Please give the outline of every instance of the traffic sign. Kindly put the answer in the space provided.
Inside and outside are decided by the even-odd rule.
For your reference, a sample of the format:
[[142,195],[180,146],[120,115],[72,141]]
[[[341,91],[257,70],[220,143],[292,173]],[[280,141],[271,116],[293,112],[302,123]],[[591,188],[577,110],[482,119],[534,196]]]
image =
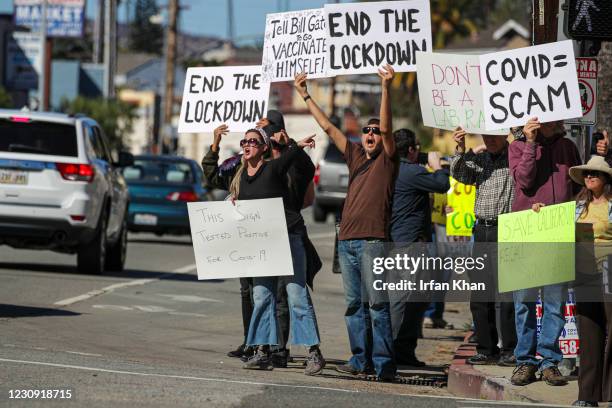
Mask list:
[[597,121],[597,86],[598,60],[595,58],[576,58],[578,80],[583,116],[575,119],[568,120],[565,122],[569,124],[594,125]]

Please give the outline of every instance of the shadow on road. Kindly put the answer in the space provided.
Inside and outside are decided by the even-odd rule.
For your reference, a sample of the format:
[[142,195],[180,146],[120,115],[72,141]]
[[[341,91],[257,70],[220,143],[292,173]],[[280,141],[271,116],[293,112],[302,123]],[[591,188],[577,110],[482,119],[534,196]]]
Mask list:
[[[155,279],[177,281],[185,282],[198,280],[196,274],[178,273],[173,273],[170,271],[151,271],[127,269],[120,272],[115,272],[107,271],[100,275],[93,275],[85,273],[80,273],[75,266],[63,264],[49,264],[9,262],[0,262],[0,270],[4,269],[9,270],[19,270],[33,272],[71,274],[75,275],[108,277],[124,279]],[[208,283],[219,283],[224,282],[224,280],[207,280]]]
[[44,308],[5,304],[0,304],[0,318],[5,317],[11,318],[28,317],[55,316],[72,316],[81,315],[78,313],[61,309]]
[[169,245],[180,246],[192,246],[192,242],[190,241],[185,241],[165,240],[161,239],[155,240],[157,239],[138,239],[130,238],[128,242],[130,243],[147,244]]

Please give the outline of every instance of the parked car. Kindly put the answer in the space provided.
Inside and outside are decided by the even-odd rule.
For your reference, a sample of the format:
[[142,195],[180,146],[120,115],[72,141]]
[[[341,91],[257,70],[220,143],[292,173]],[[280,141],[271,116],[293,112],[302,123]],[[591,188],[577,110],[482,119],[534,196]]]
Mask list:
[[314,178],[315,188],[315,200],[313,206],[313,217],[315,222],[325,222],[329,213],[334,213],[341,209],[348,187],[349,171],[343,156],[334,143],[330,141],[322,158],[317,165]]
[[78,271],[85,273],[99,274],[106,270],[123,270],[127,248],[127,210],[129,198],[127,186],[119,168],[133,164],[133,155],[121,152],[117,160],[113,160],[106,137],[97,122],[87,117],[53,113],[26,112],[11,110],[0,110],[0,243],[17,248],[46,249],[67,253],[77,253]]
[[176,156],[141,155],[135,157],[134,164],[124,169],[123,174],[128,184],[131,200],[129,209],[128,224],[129,231],[140,232],[152,232],[159,235],[166,234],[190,234],[190,227],[187,208],[187,202],[211,200],[209,191],[204,185],[204,179],[203,172],[199,164],[193,160]]

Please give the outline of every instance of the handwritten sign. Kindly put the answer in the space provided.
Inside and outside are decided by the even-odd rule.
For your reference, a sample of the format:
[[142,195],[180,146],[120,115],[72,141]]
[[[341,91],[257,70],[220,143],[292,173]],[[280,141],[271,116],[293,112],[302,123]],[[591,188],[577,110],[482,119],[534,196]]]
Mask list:
[[297,73],[306,72],[309,78],[318,78],[325,77],[325,61],[327,50],[326,44],[327,34],[324,9],[313,9],[271,14],[267,14],[262,60],[262,78],[264,82],[292,81]]
[[206,67],[188,68],[186,78],[179,121],[178,132],[183,133],[212,132],[215,128],[224,123],[228,125],[231,131],[242,132],[254,127],[256,122],[266,114],[268,107],[269,83],[263,83],[261,76],[261,66],[236,66],[234,67]]
[[542,122],[547,122],[582,117],[582,112],[572,40],[559,42],[481,55],[480,64],[482,71],[484,111],[486,128],[490,130],[524,125],[528,119],[535,116]]
[[460,126],[468,132],[478,134],[493,134],[506,135],[508,130],[498,130],[486,131],[482,87],[481,73],[478,55],[469,55],[417,52],[417,77],[421,109],[424,125],[440,129],[453,130]]
[[408,0],[402,1],[338,4],[325,4],[327,20],[329,54],[327,60],[328,66],[327,70],[330,75],[375,73],[381,65],[390,64],[398,72],[416,71],[416,51],[428,51],[432,50],[430,8],[428,0]]
[[529,210],[500,215],[498,219],[498,263],[499,293],[571,281],[575,279],[575,251],[574,247],[575,237],[575,201],[543,207],[539,213]]
[[447,205],[452,207],[453,211],[446,215],[446,226],[447,236],[471,236],[473,227],[475,222],[475,216],[474,211],[476,187],[472,185],[467,185],[462,183],[451,177],[450,178],[450,189],[447,194]]
[[198,276],[198,280],[293,275],[293,266],[283,205],[282,198],[236,201],[235,207],[230,201],[187,203]]

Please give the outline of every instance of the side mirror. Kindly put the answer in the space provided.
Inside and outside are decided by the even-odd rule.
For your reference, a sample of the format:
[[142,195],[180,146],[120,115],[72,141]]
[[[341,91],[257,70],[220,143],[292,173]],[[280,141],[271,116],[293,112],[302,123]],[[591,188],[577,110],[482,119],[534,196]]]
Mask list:
[[119,157],[117,162],[115,163],[117,167],[125,167],[132,166],[134,163],[134,157],[131,153],[123,151],[119,152]]

